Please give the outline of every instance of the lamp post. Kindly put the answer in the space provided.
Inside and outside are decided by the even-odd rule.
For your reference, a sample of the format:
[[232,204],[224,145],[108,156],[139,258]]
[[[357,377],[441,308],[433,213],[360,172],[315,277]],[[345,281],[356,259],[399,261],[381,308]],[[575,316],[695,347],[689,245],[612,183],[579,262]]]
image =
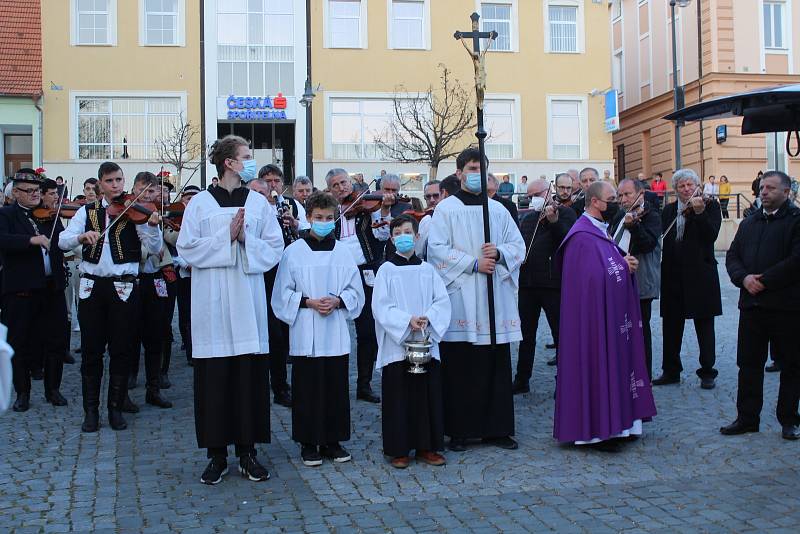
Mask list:
[[304,87],[304,92],[300,99],[300,103],[303,107],[305,111],[306,123],[306,175],[311,181],[313,187],[313,152],[312,129],[313,124],[312,117],[312,103],[315,96],[311,80],[312,69],[311,58],[312,47],[311,38],[311,0],[306,0],[306,37],[307,41],[306,48],[307,76]]
[[[676,6],[682,8],[686,7],[690,4],[691,0],[670,0],[671,15],[672,45],[673,81],[673,87],[674,109],[676,112],[684,106],[684,96],[683,87],[679,85],[677,63],[677,43],[676,20]],[[675,170],[681,169],[681,141],[680,132],[682,124],[681,120],[675,121]]]

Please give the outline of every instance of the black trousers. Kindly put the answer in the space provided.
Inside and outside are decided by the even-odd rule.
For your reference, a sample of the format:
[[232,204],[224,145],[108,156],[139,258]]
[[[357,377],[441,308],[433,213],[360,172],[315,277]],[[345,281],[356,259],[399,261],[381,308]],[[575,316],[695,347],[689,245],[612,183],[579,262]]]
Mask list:
[[371,305],[373,288],[364,283],[362,273],[362,281],[365,294],[365,304],[360,315],[354,320],[357,340],[357,391],[362,391],[371,389],[370,382],[371,382],[378,349],[375,327],[375,323]]
[[720,203],[722,216],[725,219],[729,218],[728,206],[730,201],[730,199],[720,199]]
[[[680,353],[686,319],[680,316],[676,317],[665,317],[663,319],[663,354],[662,369],[664,374],[671,377],[679,376],[683,369],[681,361]],[[702,378],[715,378],[719,372],[714,368],[715,362],[715,342],[714,317],[708,318],[697,318],[693,320],[698,341],[700,369],[696,371],[697,375]]]
[[655,299],[641,299],[640,304],[645,348],[646,364],[649,378],[652,380],[652,334],[650,325],[652,302]]
[[67,321],[66,301],[63,290],[57,290],[53,287],[6,295],[2,296],[2,322],[8,327],[7,340],[13,349],[12,368],[13,385],[17,394],[30,393],[31,387],[31,371],[40,368],[44,365],[44,387],[46,393],[60,388],[63,370],[63,359],[66,349],[65,340],[68,339],[69,328]]
[[184,346],[187,359],[191,361],[192,355],[191,330],[191,277],[178,278],[177,299],[177,303],[179,319],[179,329]]
[[290,390],[287,378],[287,363],[289,347],[289,326],[274,315],[271,301],[277,270],[277,266],[265,273],[265,283],[268,317],[269,353],[269,365],[270,381],[273,394],[278,395]]
[[523,338],[519,346],[519,352],[516,373],[516,380],[527,383],[530,379],[534,362],[536,341],[539,319],[543,309],[553,336],[554,343],[558,346],[559,332],[560,298],[560,290],[555,288],[520,288],[518,306]]
[[161,373],[166,374],[169,369],[172,345],[174,342],[174,337],[172,324],[175,313],[178,290],[178,279],[171,282],[166,281],[168,295],[165,306],[164,315],[164,324],[165,332],[162,341],[162,350]]
[[[121,292],[131,288],[128,298],[124,301],[118,293],[114,280],[107,278],[97,278],[94,282],[91,292],[87,297],[79,299],[79,315],[82,355],[81,369],[84,409],[96,409],[99,405],[100,386],[103,373],[103,356],[107,345],[110,357],[109,374],[112,381],[127,381],[138,331],[133,327],[138,321],[138,311],[139,289],[137,282],[117,282]],[[122,399],[113,399],[109,397],[109,405],[113,403],[121,405],[126,391],[118,392]]]
[[800,313],[767,310],[755,308],[740,311],[737,345],[738,384],[737,407],[739,419],[746,424],[753,423],[758,424],[763,403],[763,388],[764,368],[767,358],[768,347],[771,347],[777,361],[781,362],[780,382],[776,412],[777,418],[781,425],[798,424],[798,400],[800,396],[800,349],[797,345],[795,335]]
[[165,284],[160,274],[142,273],[139,277],[139,295],[137,339],[134,343],[130,374],[134,376],[138,374],[141,348],[144,349],[146,384],[147,389],[154,390],[159,390],[159,376],[161,367],[162,347],[166,333],[164,326],[168,297],[158,295],[155,285],[155,281]]

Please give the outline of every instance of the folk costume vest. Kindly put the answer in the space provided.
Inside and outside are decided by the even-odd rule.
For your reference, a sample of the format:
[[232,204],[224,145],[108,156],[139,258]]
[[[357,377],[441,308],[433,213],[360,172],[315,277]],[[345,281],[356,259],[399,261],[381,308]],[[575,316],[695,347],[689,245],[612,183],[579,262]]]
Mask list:
[[[95,245],[82,245],[83,260],[95,264],[99,263],[102,252],[104,241],[108,239],[114,265],[141,261],[141,243],[136,230],[136,225],[125,218],[114,225],[106,235],[100,238]],[[106,211],[101,201],[86,205],[86,220],[85,231],[94,231],[102,234],[106,227]]]

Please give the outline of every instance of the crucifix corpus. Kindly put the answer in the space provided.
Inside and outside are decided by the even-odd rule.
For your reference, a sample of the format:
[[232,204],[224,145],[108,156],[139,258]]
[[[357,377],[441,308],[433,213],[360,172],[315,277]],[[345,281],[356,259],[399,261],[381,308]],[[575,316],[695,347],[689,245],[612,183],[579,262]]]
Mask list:
[[[496,31],[486,32],[479,31],[479,22],[480,16],[474,12],[471,16],[471,31],[467,32],[456,31],[454,35],[455,39],[461,42],[470,55],[473,63],[475,82],[477,114],[477,130],[476,134],[480,156],[480,166],[484,243],[491,243],[489,220],[487,181],[487,173],[485,153],[485,141],[487,134],[484,128],[484,117],[483,113],[486,84],[485,54],[499,35]],[[490,342],[493,348],[496,344],[495,304],[494,299],[493,274],[487,274],[487,286],[490,338]],[[488,39],[485,50],[481,51],[480,39]],[[472,47],[467,43],[472,40]]]

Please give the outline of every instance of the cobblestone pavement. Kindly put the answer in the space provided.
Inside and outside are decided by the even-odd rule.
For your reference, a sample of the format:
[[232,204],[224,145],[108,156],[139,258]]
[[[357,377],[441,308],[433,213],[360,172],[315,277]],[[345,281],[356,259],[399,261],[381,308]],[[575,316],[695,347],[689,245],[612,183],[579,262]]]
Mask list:
[[[478,445],[462,454],[447,452],[448,465],[437,469],[415,464],[401,472],[390,467],[381,453],[379,406],[352,401],[353,439],[345,445],[353,454],[353,462],[307,469],[300,461],[298,447],[289,439],[290,411],[277,405],[272,408],[272,444],[259,447],[259,456],[273,475],[266,483],[251,483],[231,473],[215,488],[198,483],[207,459],[196,447],[193,422],[191,374],[180,351],[173,359],[172,386],[166,393],[176,406],[168,411],[144,405],[142,386],[132,391],[132,398],[143,407],[138,415],[127,415],[129,430],[115,433],[108,426],[101,409],[103,428],[96,434],[81,434],[79,426],[82,418],[78,366],[66,366],[64,393],[71,405],[55,409],[43,401],[40,382],[34,382],[33,408],[25,414],[6,413],[0,420],[0,529],[7,531],[116,531],[133,532],[194,531],[418,532],[423,531],[678,531],[797,531],[800,519],[799,462],[800,444],[782,440],[774,414],[778,376],[766,374],[764,411],[761,433],[735,437],[721,437],[717,427],[735,418],[737,293],[720,267],[725,315],[716,322],[719,376],[717,389],[703,392],[695,375],[696,341],[689,325],[683,351],[685,370],[682,385],[655,388],[659,416],[645,427],[646,436],[619,454],[611,455],[556,445],[552,438],[554,369],[545,365],[549,329],[541,328],[532,394],[514,398],[519,450],[510,452]],[[660,322],[654,309],[655,367],[660,365]]]

